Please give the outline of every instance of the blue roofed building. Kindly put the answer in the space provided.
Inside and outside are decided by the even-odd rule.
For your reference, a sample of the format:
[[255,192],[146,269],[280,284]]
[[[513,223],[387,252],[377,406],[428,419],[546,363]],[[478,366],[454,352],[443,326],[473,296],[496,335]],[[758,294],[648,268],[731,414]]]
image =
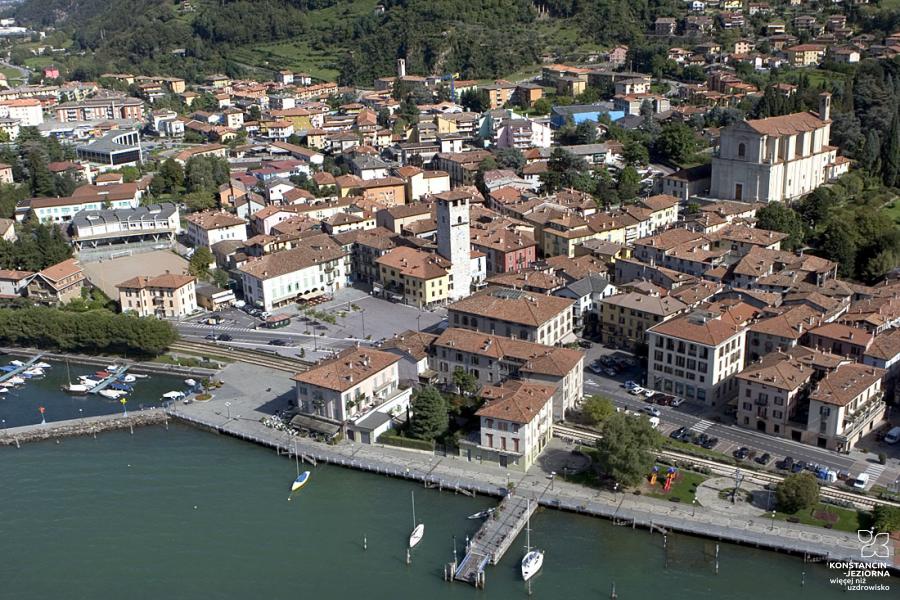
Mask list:
[[599,103],[588,105],[577,105],[553,106],[551,113],[551,124],[554,128],[558,128],[565,124],[570,117],[573,123],[578,124],[590,120],[598,123],[601,115],[608,114],[611,121],[616,121],[626,115],[623,110],[616,110],[611,102],[599,102]]

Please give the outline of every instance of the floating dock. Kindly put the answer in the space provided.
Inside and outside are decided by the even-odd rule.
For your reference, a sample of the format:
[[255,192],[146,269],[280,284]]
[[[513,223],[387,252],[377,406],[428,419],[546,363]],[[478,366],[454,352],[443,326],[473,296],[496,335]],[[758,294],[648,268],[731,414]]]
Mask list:
[[29,369],[45,355],[40,353],[27,361],[21,366],[13,370],[0,375],[0,383],[4,382],[21,373]]
[[119,367],[112,373],[87,392],[92,394],[96,394],[110,385],[114,382],[128,370],[129,365],[124,365]]
[[488,563],[495,565],[499,562],[525,526],[528,519],[539,504],[523,496],[508,494],[501,502],[497,509],[485,522],[471,541],[467,553],[459,565],[454,565],[453,579],[467,582],[478,587],[484,587],[484,569]]

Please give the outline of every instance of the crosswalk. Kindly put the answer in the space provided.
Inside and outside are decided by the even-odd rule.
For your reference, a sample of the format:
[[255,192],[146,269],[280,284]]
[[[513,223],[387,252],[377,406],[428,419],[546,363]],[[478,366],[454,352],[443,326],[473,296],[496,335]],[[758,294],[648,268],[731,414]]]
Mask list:
[[706,420],[700,420],[691,427],[690,426],[690,431],[698,433],[702,433],[706,431],[710,426],[714,425],[714,422]]
[[878,479],[886,468],[886,465],[874,464],[869,464],[868,468],[863,472],[869,475],[869,480],[873,483],[878,480]]

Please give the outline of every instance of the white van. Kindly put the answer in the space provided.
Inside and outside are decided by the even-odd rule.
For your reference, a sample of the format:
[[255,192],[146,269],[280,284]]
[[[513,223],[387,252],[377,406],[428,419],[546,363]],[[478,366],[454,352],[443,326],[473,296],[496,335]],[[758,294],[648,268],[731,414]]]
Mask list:
[[854,488],[863,490],[867,487],[869,480],[869,473],[860,473],[855,480],[852,485]]
[[900,427],[894,427],[887,433],[883,441],[888,444],[894,444],[900,441]]

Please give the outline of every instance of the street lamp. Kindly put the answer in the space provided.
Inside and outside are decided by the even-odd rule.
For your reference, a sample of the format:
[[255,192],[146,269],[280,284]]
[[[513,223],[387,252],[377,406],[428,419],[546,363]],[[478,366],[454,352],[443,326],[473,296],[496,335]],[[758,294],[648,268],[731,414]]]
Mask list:
[[550,478],[550,486],[551,492],[554,488],[554,482],[556,474],[556,472],[555,471],[551,471]]
[[741,484],[744,479],[744,475],[738,467],[733,475],[735,484],[732,494],[732,504],[736,504],[736,498]]
[[227,417],[230,421],[230,409],[231,403],[229,402],[225,402],[225,406],[227,411]]
[[695,497],[692,501],[692,517],[696,516],[695,515],[696,505],[697,501]]
[[361,313],[362,327],[362,337],[364,338],[366,337],[365,328],[365,310],[361,308],[360,315]]
[[770,530],[771,532],[774,528],[774,522],[776,514],[776,511],[773,509],[771,512],[771,521]]
[[420,310],[417,316],[417,331],[421,331],[420,318],[421,320],[421,310]]

